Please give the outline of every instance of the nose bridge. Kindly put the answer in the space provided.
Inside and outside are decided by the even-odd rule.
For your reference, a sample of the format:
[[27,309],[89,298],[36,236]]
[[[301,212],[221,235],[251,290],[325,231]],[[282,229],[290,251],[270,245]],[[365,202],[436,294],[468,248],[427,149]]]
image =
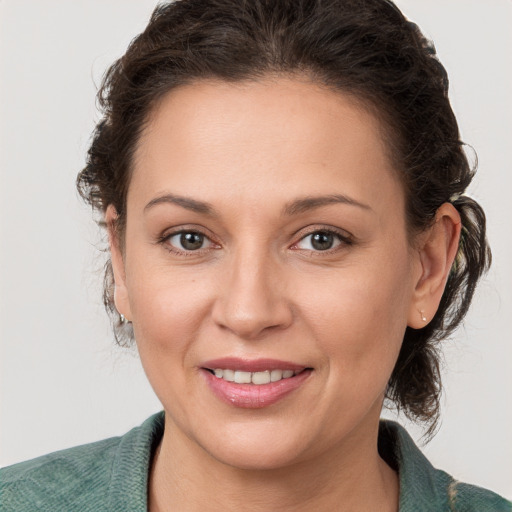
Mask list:
[[265,245],[248,241],[238,246],[226,263],[226,269],[219,283],[220,289],[214,309],[214,320],[221,326],[231,331],[241,338],[252,339],[259,337],[263,332],[267,332],[269,328],[284,328],[291,322],[292,313],[285,294],[285,283],[279,279],[280,270],[278,260]]

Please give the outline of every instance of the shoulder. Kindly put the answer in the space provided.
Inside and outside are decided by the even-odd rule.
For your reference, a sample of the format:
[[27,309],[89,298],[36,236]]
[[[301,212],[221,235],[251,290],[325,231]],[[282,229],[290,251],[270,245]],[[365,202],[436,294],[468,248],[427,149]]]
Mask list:
[[388,421],[381,421],[379,436],[379,450],[388,463],[395,466],[399,474],[400,486],[400,512],[411,512],[419,510],[436,512],[440,510],[454,512],[512,512],[512,503],[492,491],[458,481],[444,471],[434,468],[419,449],[404,428],[396,423]]
[[512,512],[512,503],[499,495],[489,490],[477,486],[464,483],[453,480],[451,488],[451,496],[453,504],[453,510],[463,512],[479,512],[483,511]]
[[[2,511],[76,511],[95,511],[106,510],[108,502],[117,502],[117,496],[124,493],[130,494],[125,486],[120,486],[122,482],[133,485],[133,495],[128,498],[132,501],[145,501],[145,487],[152,447],[157,440],[161,415],[155,415],[147,420],[144,424],[121,437],[112,438],[60,451],[7,467],[0,470],[0,497],[2,504]],[[163,421],[161,427],[163,432]]]
[[91,498],[97,499],[103,497],[107,489],[116,451],[119,444],[119,438],[114,438],[60,451],[2,469],[0,483],[2,504],[5,510],[50,510],[53,506],[56,511],[67,501],[90,502]]

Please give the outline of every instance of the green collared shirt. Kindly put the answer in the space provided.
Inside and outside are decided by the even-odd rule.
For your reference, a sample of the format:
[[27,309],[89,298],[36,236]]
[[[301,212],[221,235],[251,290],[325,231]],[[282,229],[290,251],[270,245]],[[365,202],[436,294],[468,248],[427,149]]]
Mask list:
[[[61,451],[8,467],[0,470],[0,502],[2,512],[57,512],[61,511],[72,512],[143,512],[147,510],[147,497],[148,479],[151,457],[163,434],[164,426],[163,412],[151,417],[141,425],[123,436]],[[463,512],[512,511],[512,503],[492,492],[478,487],[458,482],[444,472],[434,468],[423,455],[403,428],[394,422],[381,421],[379,437],[379,448],[384,457],[398,469],[400,482],[400,512],[458,511]]]

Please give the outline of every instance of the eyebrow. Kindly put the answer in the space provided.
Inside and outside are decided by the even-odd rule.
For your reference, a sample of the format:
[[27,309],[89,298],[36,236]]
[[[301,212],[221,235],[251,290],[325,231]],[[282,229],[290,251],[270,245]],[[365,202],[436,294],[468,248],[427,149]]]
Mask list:
[[166,194],[152,199],[144,208],[144,212],[145,212],[157,205],[162,204],[174,204],[191,211],[197,213],[214,217],[218,216],[218,215],[212,205],[206,202],[196,200],[188,197],[171,194]]
[[[320,196],[309,196],[297,199],[285,206],[283,210],[283,215],[290,216],[296,215],[314,209],[333,204],[345,204],[358,207],[365,210],[373,211],[371,207],[345,195],[337,194],[332,195]],[[151,200],[144,208],[144,212],[160,204],[174,204],[193,212],[214,217],[219,216],[213,206],[209,203],[183,196],[171,194],[165,194]]]
[[309,196],[298,199],[286,205],[283,211],[284,215],[290,216],[302,213],[314,209],[333,204],[345,204],[358,207],[365,210],[373,211],[371,207],[345,195],[337,194],[332,195],[320,196]]

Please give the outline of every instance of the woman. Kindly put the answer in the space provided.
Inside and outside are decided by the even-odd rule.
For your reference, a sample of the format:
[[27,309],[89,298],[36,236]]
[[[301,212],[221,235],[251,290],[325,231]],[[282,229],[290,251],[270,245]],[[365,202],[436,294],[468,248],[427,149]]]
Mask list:
[[472,178],[448,101],[446,76],[431,47],[390,2],[236,2],[210,2],[182,1],[157,9],[147,29],[109,71],[101,95],[106,116],[96,129],[87,166],[79,177],[79,191],[103,216],[109,234],[112,265],[107,271],[105,302],[115,319],[118,339],[126,343],[134,335],[146,373],[166,412],[126,436],[30,462],[4,472],[6,503],[55,509],[64,502],[77,509],[154,510],[202,510],[210,508],[349,510],[509,510],[510,504],[493,493],[459,483],[428,465],[401,427],[378,421],[385,396],[432,431],[439,416],[438,340],[445,338],[463,319],[478,279],[490,261],[482,209],[463,193]]

